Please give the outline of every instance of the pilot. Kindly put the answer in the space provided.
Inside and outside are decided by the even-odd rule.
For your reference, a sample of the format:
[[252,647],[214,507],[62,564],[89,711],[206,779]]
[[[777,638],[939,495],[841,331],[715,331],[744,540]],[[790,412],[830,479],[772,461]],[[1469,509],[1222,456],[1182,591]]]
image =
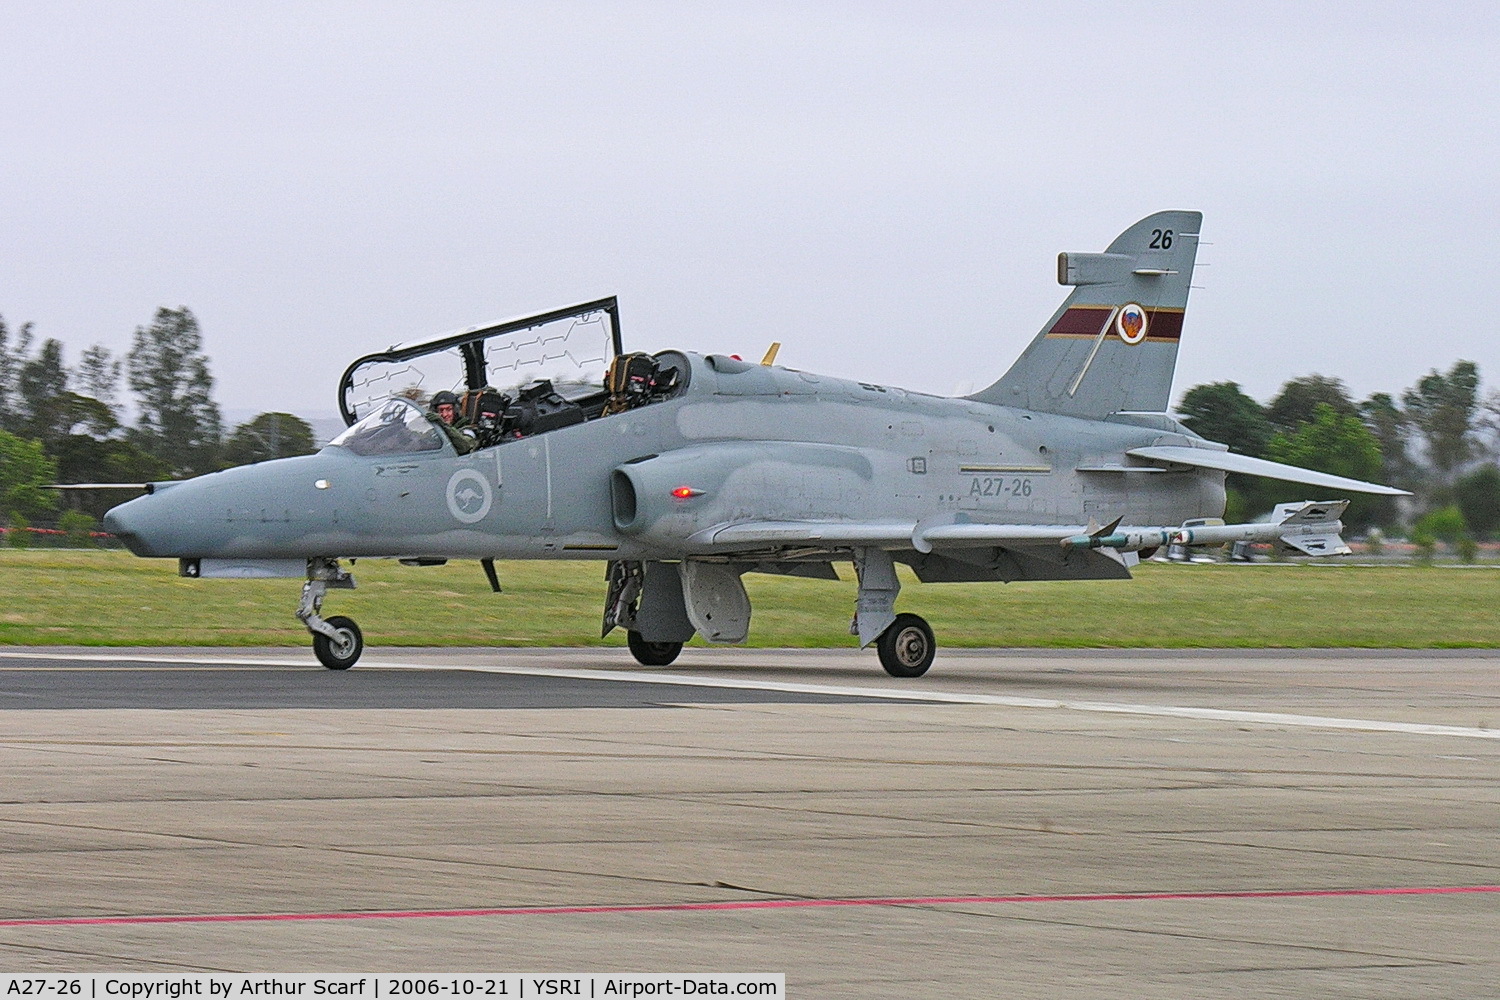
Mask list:
[[430,402],[430,409],[447,425],[455,427],[463,426],[459,413],[458,398],[454,392],[443,390],[435,393]]
[[474,438],[460,429],[466,422],[460,415],[457,396],[451,391],[443,390],[435,393],[430,402],[428,417],[443,430],[459,454],[466,454],[474,450],[477,443]]

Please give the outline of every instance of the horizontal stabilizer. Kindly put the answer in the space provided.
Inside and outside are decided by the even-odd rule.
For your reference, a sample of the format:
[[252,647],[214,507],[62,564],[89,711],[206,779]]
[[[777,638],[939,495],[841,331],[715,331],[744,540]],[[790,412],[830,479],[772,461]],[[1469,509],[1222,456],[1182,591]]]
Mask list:
[[1154,446],[1128,450],[1126,454],[1134,458],[1155,462],[1266,477],[1283,481],[1361,493],[1391,496],[1408,496],[1409,492],[1392,487],[1314,471],[1230,452],[1183,446]]

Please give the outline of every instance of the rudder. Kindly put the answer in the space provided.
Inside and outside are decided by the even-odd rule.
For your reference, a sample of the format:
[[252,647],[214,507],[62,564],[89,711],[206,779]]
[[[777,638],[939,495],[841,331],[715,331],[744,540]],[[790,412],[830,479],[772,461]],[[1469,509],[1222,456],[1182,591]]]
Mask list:
[[1075,289],[1000,381],[967,398],[989,403],[1094,419],[1119,411],[1164,412],[1168,407],[1183,320],[1197,249],[1202,216],[1199,212],[1165,211],[1143,218],[1116,238],[1104,253],[1062,253],[1058,259],[1058,281]]

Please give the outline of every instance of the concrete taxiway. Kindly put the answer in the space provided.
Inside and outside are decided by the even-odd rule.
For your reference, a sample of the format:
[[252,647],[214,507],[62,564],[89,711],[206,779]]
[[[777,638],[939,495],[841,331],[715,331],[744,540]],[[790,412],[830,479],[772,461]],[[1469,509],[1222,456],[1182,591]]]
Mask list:
[[1500,654],[1455,652],[1220,653],[944,651],[928,678],[891,680],[868,653],[689,649],[670,669],[639,670],[621,650],[371,650],[351,673],[321,671],[303,650],[7,650],[0,654],[0,971],[786,971],[789,996],[1394,997],[1500,995]]

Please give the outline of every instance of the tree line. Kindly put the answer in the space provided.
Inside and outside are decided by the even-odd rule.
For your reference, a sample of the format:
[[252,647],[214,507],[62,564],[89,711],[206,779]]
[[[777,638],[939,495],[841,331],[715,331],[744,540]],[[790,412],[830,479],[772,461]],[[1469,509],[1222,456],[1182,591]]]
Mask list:
[[[193,476],[236,465],[314,451],[313,433],[307,422],[289,413],[263,413],[226,433],[199,324],[188,307],[158,309],[151,323],[135,330],[128,353],[119,358],[99,343],[84,349],[70,367],[61,340],[37,338],[29,322],[12,331],[0,316],[0,517],[14,524],[54,520],[63,506],[47,484],[94,482],[140,483]],[[1481,400],[1479,370],[1472,361],[1457,361],[1447,372],[1430,371],[1398,396],[1382,392],[1356,403],[1339,378],[1314,373],[1290,379],[1267,405],[1256,401],[1231,380],[1194,386],[1183,394],[1175,412],[1189,429],[1238,453],[1411,490],[1412,500],[1356,496],[1344,519],[1357,531],[1374,527],[1455,541],[1460,537],[1493,538],[1500,530],[1500,390]],[[1231,474],[1226,518],[1234,522],[1255,519],[1283,500],[1306,499],[1307,488]],[[119,499],[117,494],[81,495],[76,505],[96,517]]]
[[[244,463],[313,452],[313,431],[306,421],[288,413],[264,413],[226,433],[198,321],[188,307],[158,309],[150,324],[136,328],[128,352],[121,358],[99,343],[82,350],[75,365],[68,365],[63,342],[55,338],[38,339],[30,322],[12,330],[0,316],[0,518],[16,525],[53,522],[64,508],[56,491],[45,488],[52,483],[142,483],[193,476]],[[121,499],[119,493],[79,493],[71,507],[95,518]]]
[[[1496,536],[1500,523],[1500,390],[1481,399],[1479,369],[1473,361],[1459,360],[1445,372],[1431,370],[1398,396],[1380,391],[1356,403],[1340,379],[1315,373],[1290,379],[1268,404],[1260,404],[1233,382],[1204,383],[1186,391],[1176,409],[1181,421],[1201,436],[1227,444],[1233,452],[1410,490],[1412,499],[1355,495],[1344,519],[1356,532],[1374,527],[1451,542]],[[1267,513],[1280,500],[1305,499],[1308,488],[1231,474],[1226,519],[1239,522]]]

